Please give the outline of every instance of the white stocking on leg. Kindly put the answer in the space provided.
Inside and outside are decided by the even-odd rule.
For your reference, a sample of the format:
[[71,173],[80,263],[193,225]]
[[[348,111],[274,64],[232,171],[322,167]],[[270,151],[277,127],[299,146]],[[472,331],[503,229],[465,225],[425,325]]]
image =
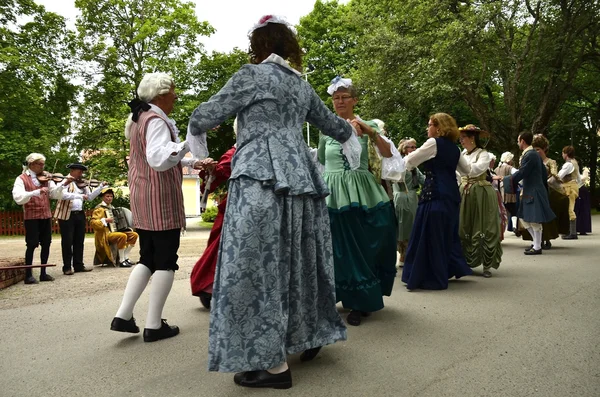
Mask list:
[[174,279],[174,271],[168,270],[160,270],[155,272],[151,286],[149,302],[149,307],[145,327],[149,329],[157,329],[161,328],[161,321],[163,308],[172,286]]
[[125,320],[128,320],[132,317],[134,306],[144,290],[152,274],[149,268],[141,264],[134,268],[130,275],[123,297],[121,305],[117,312],[116,316]]
[[125,249],[118,249],[119,261],[122,262],[126,259]]
[[127,246],[124,250],[124,259],[121,260],[124,260],[129,259],[129,256],[128,256],[130,252],[133,248],[133,246]]
[[288,370],[289,367],[288,366],[287,362],[285,362],[280,365],[276,367],[267,370],[267,371],[272,374],[277,374],[282,373]]
[[539,250],[541,249],[542,231],[540,230],[534,230],[532,237],[533,237],[533,242],[534,246],[533,249],[535,250]]

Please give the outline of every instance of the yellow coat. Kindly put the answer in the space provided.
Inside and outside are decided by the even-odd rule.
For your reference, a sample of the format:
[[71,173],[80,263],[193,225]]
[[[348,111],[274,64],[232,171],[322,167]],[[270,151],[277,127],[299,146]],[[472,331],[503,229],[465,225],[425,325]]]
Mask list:
[[102,201],[95,209],[91,218],[90,223],[94,231],[96,252],[94,258],[94,265],[109,264],[115,265],[115,262],[112,250],[108,240],[109,228],[102,223],[101,219],[106,217],[105,209],[111,209],[113,206],[109,207]]

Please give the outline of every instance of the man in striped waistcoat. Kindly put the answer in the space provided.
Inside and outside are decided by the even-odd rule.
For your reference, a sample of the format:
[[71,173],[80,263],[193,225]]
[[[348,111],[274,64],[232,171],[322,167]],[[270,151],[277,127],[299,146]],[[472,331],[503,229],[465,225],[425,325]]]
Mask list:
[[[59,222],[61,237],[61,244],[63,263],[63,274],[68,275],[72,275],[75,273],[92,271],[94,268],[86,268],[83,261],[86,218],[84,208],[84,201],[90,201],[95,199],[100,193],[106,182],[101,183],[94,191],[90,191],[88,186],[79,187],[75,181],[69,183],[65,183],[63,187],[63,199],[59,201],[55,210],[54,216]],[[69,177],[73,180],[80,180],[87,169],[85,165],[77,162],[66,166],[70,170]]]
[[139,236],[140,260],[131,273],[121,304],[111,324],[111,330],[122,332],[138,333],[139,329],[133,317],[133,308],[153,275],[153,280],[150,293],[149,306],[143,337],[146,343],[176,336],[180,328],[168,324],[162,317],[163,308],[173,283],[175,271],[179,268],[177,264],[181,228],[185,225],[182,188],[182,167],[199,165],[199,161],[183,158],[189,150],[188,142],[180,142],[174,121],[168,117],[177,98],[173,79],[165,73],[151,73],[144,76],[137,90],[139,98],[129,104],[132,111],[125,128],[125,137],[130,140],[130,155],[128,180],[133,223]]
[[[42,265],[47,264],[51,242],[52,215],[50,208],[50,198],[58,199],[62,197],[62,182],[57,185],[51,179],[43,182],[38,179],[38,175],[42,174],[44,170],[46,157],[39,153],[32,153],[27,156],[22,174],[16,178],[12,192],[13,198],[16,203],[23,206],[24,214],[25,237],[26,243],[25,264],[29,266],[33,265],[33,257],[34,251],[40,244],[41,248],[40,260]],[[38,282],[33,275],[31,269],[26,270],[25,284],[37,284]],[[53,277],[46,272],[46,267],[41,267],[40,281],[54,281]]]

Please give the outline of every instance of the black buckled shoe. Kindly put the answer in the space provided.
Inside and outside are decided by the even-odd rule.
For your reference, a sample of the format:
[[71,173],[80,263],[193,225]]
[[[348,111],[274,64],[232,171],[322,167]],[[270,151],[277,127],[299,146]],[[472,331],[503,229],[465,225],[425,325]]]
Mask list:
[[211,304],[212,294],[205,292],[200,292],[199,294],[199,298],[201,303],[203,307],[210,310]]
[[45,282],[54,281],[54,277],[48,274],[41,274],[40,277],[40,281]]
[[139,333],[140,331],[139,327],[136,324],[134,316],[129,320],[125,320],[121,318],[115,317],[113,318],[110,329],[114,331],[120,332],[135,333]]
[[161,319],[161,328],[155,329],[144,328],[143,339],[144,337],[144,342],[152,342],[164,339],[173,337],[179,334],[179,328],[176,326],[169,326],[165,319]]
[[241,372],[234,376],[234,382],[239,385],[244,387],[261,388],[288,389],[292,387],[292,379],[289,367],[286,371],[278,374],[272,374],[265,370]]
[[361,323],[361,313],[360,311],[352,310],[348,315],[346,320],[349,325],[355,326],[359,326]]
[[121,262],[120,261],[119,266],[121,268],[130,268],[132,266],[130,262],[127,260],[125,260]]
[[36,278],[32,276],[29,276],[24,279],[24,284],[37,284],[39,283],[37,279]]
[[300,356],[300,361],[303,362],[309,361],[314,359],[318,354],[321,349],[321,347],[315,347],[317,348],[308,349],[303,352]]
[[542,249],[536,250],[532,248],[533,249],[528,250],[523,253],[526,255],[542,255]]

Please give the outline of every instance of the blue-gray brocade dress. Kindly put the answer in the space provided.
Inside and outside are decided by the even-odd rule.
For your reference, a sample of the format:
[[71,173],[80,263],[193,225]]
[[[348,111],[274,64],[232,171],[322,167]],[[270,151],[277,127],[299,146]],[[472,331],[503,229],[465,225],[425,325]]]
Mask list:
[[209,371],[232,372],[269,369],[284,363],[287,355],[346,339],[346,327],[336,308],[332,245],[328,214],[325,199],[329,192],[302,136],[303,122],[308,121],[326,134],[344,143],[352,135],[352,128],[347,122],[330,112],[308,83],[290,69],[275,63],[268,62],[257,65],[244,65],[216,95],[193,111],[189,127],[191,135],[202,134],[236,114],[238,118],[237,151],[233,159],[225,217],[216,270],[209,331]]

